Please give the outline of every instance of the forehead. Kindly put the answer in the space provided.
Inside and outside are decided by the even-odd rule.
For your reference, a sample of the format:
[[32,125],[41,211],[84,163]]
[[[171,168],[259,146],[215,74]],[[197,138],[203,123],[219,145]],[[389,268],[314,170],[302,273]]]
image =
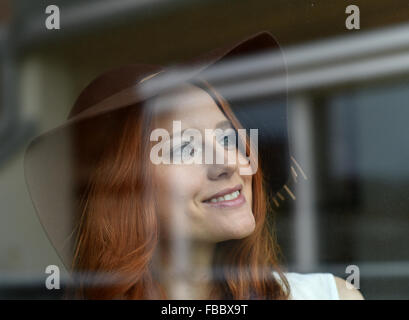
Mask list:
[[167,128],[172,125],[172,121],[178,120],[182,122],[182,127],[187,127],[191,128],[204,129],[208,128],[211,129],[215,128],[217,123],[226,120],[226,118],[211,96],[204,90],[190,84],[186,84],[172,92],[161,95],[154,99],[151,106],[155,111],[155,127],[159,128]]

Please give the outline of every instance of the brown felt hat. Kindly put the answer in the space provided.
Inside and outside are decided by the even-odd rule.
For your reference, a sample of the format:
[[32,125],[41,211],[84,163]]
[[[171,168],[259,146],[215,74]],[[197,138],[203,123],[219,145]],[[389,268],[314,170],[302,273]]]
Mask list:
[[[245,39],[207,53],[183,63],[166,68],[157,66],[135,64],[121,67],[105,72],[90,83],[81,93],[71,111],[66,122],[56,128],[37,137],[27,147],[25,158],[25,177],[31,198],[42,225],[65,266],[71,265],[75,232],[79,217],[76,207],[87,182],[88,169],[93,166],[100,156],[107,138],[118,124],[114,115],[125,108],[138,107],[138,104],[154,97],[168,89],[197,78],[204,79],[214,87],[229,103],[234,113],[245,128],[259,128],[259,154],[262,158],[262,163],[268,166],[267,177],[270,194],[275,194],[286,184],[290,176],[290,158],[288,148],[287,118],[286,101],[285,64],[279,47],[273,36],[267,32],[260,32]],[[274,202],[282,201],[284,196],[280,195]]]

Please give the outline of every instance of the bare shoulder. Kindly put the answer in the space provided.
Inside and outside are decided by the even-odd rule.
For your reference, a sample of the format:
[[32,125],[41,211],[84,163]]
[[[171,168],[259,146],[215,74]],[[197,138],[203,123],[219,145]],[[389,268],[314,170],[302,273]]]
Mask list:
[[339,296],[341,300],[364,300],[364,298],[360,292],[360,291],[354,288],[351,288],[347,287],[347,283],[344,279],[334,276]]

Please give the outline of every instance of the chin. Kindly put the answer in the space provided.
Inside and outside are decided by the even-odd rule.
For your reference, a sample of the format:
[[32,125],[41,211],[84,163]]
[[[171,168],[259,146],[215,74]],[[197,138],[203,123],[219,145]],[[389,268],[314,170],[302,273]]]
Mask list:
[[231,240],[236,239],[236,240],[245,238],[253,233],[255,229],[255,222],[253,214],[252,214],[247,217],[243,219],[241,219],[236,223],[230,226],[229,235],[228,239],[225,240]]

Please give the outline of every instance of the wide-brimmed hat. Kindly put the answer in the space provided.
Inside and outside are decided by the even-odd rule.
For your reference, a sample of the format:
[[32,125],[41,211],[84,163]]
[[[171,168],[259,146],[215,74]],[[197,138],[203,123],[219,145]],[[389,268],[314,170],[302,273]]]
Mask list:
[[266,177],[271,196],[278,193],[276,198],[272,199],[277,206],[286,198],[293,197],[289,189],[286,195],[280,191],[290,178],[291,159],[288,148],[287,118],[286,71],[283,57],[277,42],[269,32],[261,32],[241,40],[199,56],[186,62],[168,67],[136,64],[124,66],[107,71],[95,79],[82,91],[69,114],[67,121],[56,128],[37,137],[28,145],[25,156],[25,177],[31,198],[41,223],[54,247],[65,265],[70,266],[72,258],[73,243],[79,215],[76,211],[78,202],[87,184],[87,175],[91,168],[100,157],[110,133],[121,125],[114,115],[126,108],[133,108],[167,90],[193,79],[204,79],[223,96],[242,125],[246,128],[259,128],[259,154],[267,168]]

